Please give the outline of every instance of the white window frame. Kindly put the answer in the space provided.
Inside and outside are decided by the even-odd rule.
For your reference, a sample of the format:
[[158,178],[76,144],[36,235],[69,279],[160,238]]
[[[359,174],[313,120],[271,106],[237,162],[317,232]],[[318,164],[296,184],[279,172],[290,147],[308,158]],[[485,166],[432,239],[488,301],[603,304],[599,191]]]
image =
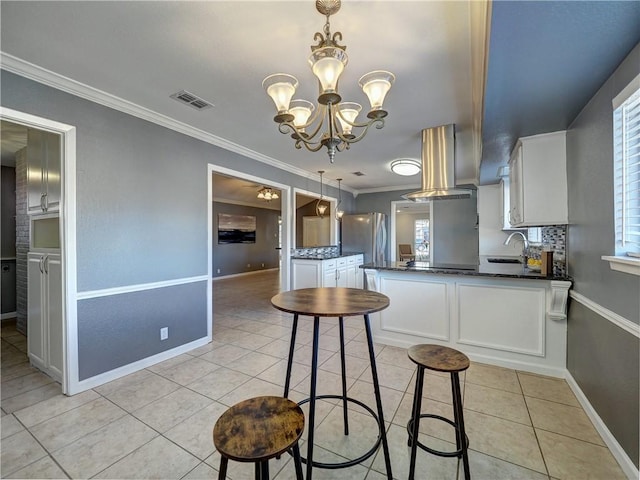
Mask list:
[[[614,127],[613,132],[614,140],[614,183],[615,256],[603,256],[602,259],[608,261],[611,269],[640,276],[640,258],[636,257],[640,252],[640,245],[633,238],[639,230],[635,223],[629,223],[630,214],[626,207],[627,199],[630,192],[635,196],[639,194],[640,184],[635,181],[636,173],[630,173],[627,169],[630,160],[627,154],[631,149],[627,143],[628,139],[626,127],[629,123],[626,116],[631,108],[634,115],[634,122],[640,115],[640,74],[621,92],[613,100]],[[635,148],[640,142],[640,132],[634,133],[632,139]],[[632,162],[635,167],[638,160],[634,158]]]

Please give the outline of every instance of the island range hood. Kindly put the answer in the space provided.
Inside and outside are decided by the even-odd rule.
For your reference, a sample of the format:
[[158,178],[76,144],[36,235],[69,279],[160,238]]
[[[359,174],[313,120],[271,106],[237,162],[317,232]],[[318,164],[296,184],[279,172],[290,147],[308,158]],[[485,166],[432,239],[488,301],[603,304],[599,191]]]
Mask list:
[[451,124],[422,130],[422,144],[421,159],[422,163],[421,176],[421,182],[422,190],[404,195],[403,198],[417,202],[426,202],[432,200],[470,198],[471,190],[457,189],[455,183],[455,124]]

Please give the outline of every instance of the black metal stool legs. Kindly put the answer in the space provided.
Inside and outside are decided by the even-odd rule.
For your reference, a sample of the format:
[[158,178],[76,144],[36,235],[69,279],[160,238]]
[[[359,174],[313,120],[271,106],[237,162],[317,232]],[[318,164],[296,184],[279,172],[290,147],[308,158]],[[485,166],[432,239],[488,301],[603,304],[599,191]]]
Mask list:
[[221,458],[219,471],[218,480],[226,480],[226,475],[228,463],[228,459],[226,457],[222,456]]
[[470,480],[470,473],[467,448],[468,448],[468,444],[465,433],[463,414],[463,410],[458,372],[451,372],[451,378],[454,414],[454,421],[456,425],[456,439],[457,449],[461,451],[462,458],[465,477],[465,480]]
[[292,449],[294,463],[296,476],[296,480],[303,480],[303,476],[302,467],[301,457],[299,449],[299,445],[296,443]]
[[414,400],[413,404],[412,417],[409,423],[410,428],[408,444],[411,448],[410,463],[409,480],[413,480],[415,475],[415,466],[417,449],[418,445],[420,416],[424,376],[424,368],[419,366],[417,369],[416,380],[416,385],[414,395]]
[[381,397],[378,379],[373,342],[373,339],[370,326],[369,315],[365,313],[364,320],[366,333],[369,353],[372,376],[374,387],[374,392],[376,401],[378,417],[380,424],[380,431],[387,475],[388,480],[393,480],[388,443],[386,433],[386,427],[384,419]]
[[345,345],[344,342],[344,317],[339,317],[340,348],[341,363],[342,385],[343,414],[344,420],[344,431],[345,435],[349,435],[348,418],[347,398],[346,375]]

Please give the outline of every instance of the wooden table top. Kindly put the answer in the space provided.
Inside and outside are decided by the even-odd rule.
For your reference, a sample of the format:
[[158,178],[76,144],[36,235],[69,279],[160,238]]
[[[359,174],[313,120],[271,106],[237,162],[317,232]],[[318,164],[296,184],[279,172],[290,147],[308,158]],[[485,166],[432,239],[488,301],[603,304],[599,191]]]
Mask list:
[[377,292],[362,289],[335,287],[326,287],[322,288],[310,288],[287,291],[274,296],[271,300],[272,306],[282,311],[304,315],[324,317],[338,317],[363,315],[379,311],[388,307],[390,302],[388,297]]

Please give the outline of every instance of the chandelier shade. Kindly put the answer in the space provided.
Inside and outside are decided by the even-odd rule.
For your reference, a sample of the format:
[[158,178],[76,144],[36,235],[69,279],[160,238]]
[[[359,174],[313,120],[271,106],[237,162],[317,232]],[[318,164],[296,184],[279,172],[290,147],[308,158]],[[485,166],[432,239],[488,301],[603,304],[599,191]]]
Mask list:
[[340,10],[341,0],[316,0],[316,10],[327,17],[323,32],[316,32],[314,39],[319,42],[311,47],[312,52],[308,59],[312,72],[319,82],[320,93],[317,98],[317,106],[306,100],[293,99],[299,82],[295,77],[282,73],[270,75],[263,80],[263,87],[276,106],[277,113],[274,119],[279,125],[279,131],[284,134],[290,134],[295,141],[295,148],[300,150],[303,146],[308,150],[314,152],[326,147],[330,162],[333,163],[336,153],[350,148],[350,145],[363,139],[372,125],[379,129],[383,128],[387,112],[383,108],[384,101],[396,77],[388,71],[378,70],[363,75],[360,79],[359,84],[369,101],[371,108],[367,115],[368,121],[358,122],[357,118],[362,108],[359,104],[351,102],[342,102],[342,98],[338,91],[339,80],[348,62],[346,47],[337,43],[343,39],[340,32],[330,33],[330,16]]

